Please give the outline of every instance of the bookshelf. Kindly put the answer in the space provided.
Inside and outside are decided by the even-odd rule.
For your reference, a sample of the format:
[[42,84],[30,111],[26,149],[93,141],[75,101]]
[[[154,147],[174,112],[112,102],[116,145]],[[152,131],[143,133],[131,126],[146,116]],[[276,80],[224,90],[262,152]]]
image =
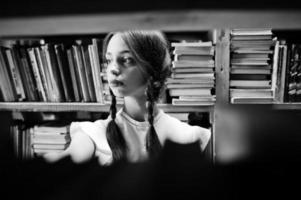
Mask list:
[[[78,111],[95,112],[109,112],[110,105],[105,105],[98,103],[63,103],[65,102],[57,103],[35,102],[2,102],[0,105],[0,110],[3,111],[29,112],[74,112]],[[158,104],[158,107],[168,113],[173,112],[211,112],[214,110],[214,106],[175,106],[168,104]],[[118,104],[117,108],[121,108],[122,105]]]
[[[80,14],[41,16],[14,17],[0,18],[0,39],[25,37],[23,38],[51,36],[56,37],[73,35],[74,36],[100,34],[105,34],[106,32],[127,29],[158,29],[163,31],[172,33],[188,31],[203,31],[216,29],[216,53],[215,57],[216,95],[216,102],[214,106],[173,106],[164,104],[158,105],[166,112],[210,112],[213,123],[213,132],[212,143],[213,159],[217,158],[221,149],[215,145],[220,136],[223,131],[220,121],[223,121],[220,117],[222,107],[229,105],[229,92],[230,38],[230,28],[264,28],[269,27],[277,29],[292,30],[301,29],[301,14],[300,10],[283,9],[253,10],[231,9],[191,9],[187,10],[167,11],[147,11],[143,12],[139,11],[129,13],[125,12],[118,13],[110,12],[101,14]],[[8,111],[27,112],[75,112],[79,111],[96,112],[107,112],[110,106],[97,103],[59,103],[25,102],[0,102],[0,112]],[[274,109],[295,110],[301,110],[301,103],[278,103],[272,105]]]

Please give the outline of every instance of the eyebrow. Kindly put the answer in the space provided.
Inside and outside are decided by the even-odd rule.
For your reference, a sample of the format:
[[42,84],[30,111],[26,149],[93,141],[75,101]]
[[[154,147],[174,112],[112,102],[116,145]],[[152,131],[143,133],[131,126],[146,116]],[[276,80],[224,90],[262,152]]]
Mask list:
[[[119,52],[119,54],[130,53],[132,53],[128,50],[124,50],[124,51]],[[112,53],[108,52],[104,55],[112,55],[110,54]]]

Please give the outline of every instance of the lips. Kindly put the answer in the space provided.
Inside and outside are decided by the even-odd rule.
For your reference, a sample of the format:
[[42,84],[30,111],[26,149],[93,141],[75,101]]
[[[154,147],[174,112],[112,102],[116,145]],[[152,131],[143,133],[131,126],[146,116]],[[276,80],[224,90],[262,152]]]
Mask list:
[[114,80],[110,81],[111,88],[112,87],[119,87],[124,85],[125,84],[121,81],[117,80]]

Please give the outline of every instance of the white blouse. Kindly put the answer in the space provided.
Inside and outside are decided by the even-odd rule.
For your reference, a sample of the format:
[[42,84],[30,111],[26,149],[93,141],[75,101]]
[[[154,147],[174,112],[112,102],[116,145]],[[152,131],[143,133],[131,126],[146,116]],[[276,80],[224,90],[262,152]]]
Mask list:
[[[163,112],[163,110],[160,110],[154,118],[154,127],[158,136],[161,145],[164,145],[165,141],[168,139],[174,142],[181,143],[191,143],[200,140],[202,150],[204,150],[211,136],[211,131],[202,127],[189,125]],[[117,112],[115,120],[125,139],[129,150],[127,155],[129,160],[135,162],[147,158],[147,153],[145,143],[145,138],[150,125],[147,121],[141,122],[132,119],[122,108]],[[100,164],[108,164],[112,162],[112,152],[107,141],[106,134],[106,129],[108,122],[112,119],[109,117],[105,120],[98,120],[94,122],[72,122],[70,128],[71,139],[76,133],[81,132],[88,135],[95,145],[95,156],[98,157]]]

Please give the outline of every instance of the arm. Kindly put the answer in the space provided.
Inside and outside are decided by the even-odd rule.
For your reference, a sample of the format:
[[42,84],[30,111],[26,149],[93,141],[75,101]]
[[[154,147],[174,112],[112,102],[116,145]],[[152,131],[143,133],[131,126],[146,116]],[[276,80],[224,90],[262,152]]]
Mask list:
[[211,137],[211,130],[209,129],[203,128],[198,126],[194,127],[196,128],[195,132],[194,141],[195,141],[199,140],[200,142],[202,151],[204,151]]
[[85,162],[89,160],[93,157],[95,150],[95,146],[93,142],[90,137],[86,134],[79,131],[75,133],[69,146],[66,150],[60,153],[49,153],[44,155],[44,159],[49,162],[55,162],[67,156],[70,156],[74,163],[81,163]]

